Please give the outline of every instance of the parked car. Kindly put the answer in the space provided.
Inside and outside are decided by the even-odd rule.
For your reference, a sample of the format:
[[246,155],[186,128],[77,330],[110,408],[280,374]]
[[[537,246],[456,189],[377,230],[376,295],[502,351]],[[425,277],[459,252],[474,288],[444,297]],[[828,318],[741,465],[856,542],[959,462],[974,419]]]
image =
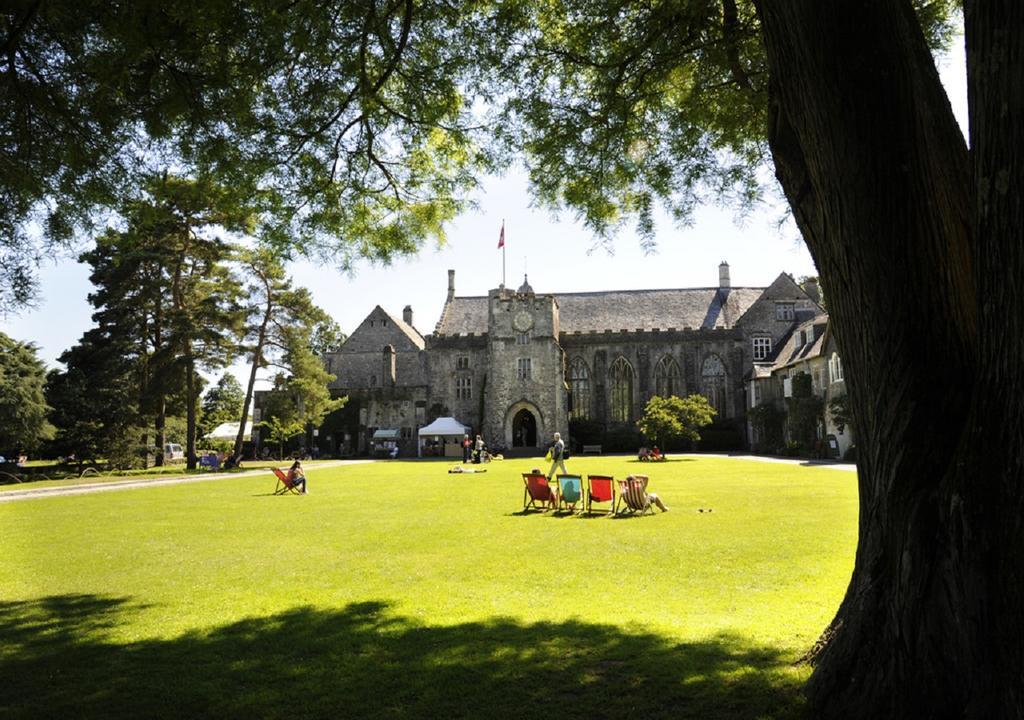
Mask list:
[[185,455],[181,445],[174,443],[167,443],[164,447],[164,460],[177,460],[184,459]]

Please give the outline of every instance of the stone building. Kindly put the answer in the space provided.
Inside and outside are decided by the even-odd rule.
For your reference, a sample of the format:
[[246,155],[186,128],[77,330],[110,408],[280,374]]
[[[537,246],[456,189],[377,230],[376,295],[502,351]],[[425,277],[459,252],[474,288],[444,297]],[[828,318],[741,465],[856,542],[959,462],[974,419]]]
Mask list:
[[425,335],[415,328],[412,309],[406,306],[400,319],[377,305],[337,351],[324,356],[329,371],[337,376],[331,392],[350,396],[349,405],[320,430],[320,445],[323,452],[361,454],[370,451],[374,433],[382,429],[397,430],[402,455],[415,455],[416,430],[439,416],[452,416],[482,434],[490,446],[527,449],[544,447],[556,430],[569,437],[570,420],[584,421],[610,432],[632,432],[650,396],[704,393],[718,411],[718,424],[735,429],[738,438],[747,439],[748,386],[756,364],[773,360],[780,345],[798,325],[823,315],[815,299],[782,272],[768,288],[731,287],[728,263],[721,263],[718,286],[701,288],[558,293],[537,293],[525,278],[518,290],[500,287],[483,296],[456,296],[454,270],[449,270],[446,303],[432,333]]
[[[832,401],[847,394],[842,364],[834,338],[828,326],[828,315],[822,314],[798,325],[782,341],[770,361],[755,363],[750,379],[747,394],[750,410],[766,403],[775,406],[781,413],[782,426],[779,440],[783,442],[795,440],[788,422],[786,400],[794,395],[794,379],[800,375],[808,375],[811,395],[820,400],[823,409],[816,433],[818,447],[813,449],[817,454],[838,458],[844,457],[854,442],[852,427],[837,422],[829,408]],[[776,451],[762,434],[756,423],[748,423],[748,440],[752,448],[772,452]]]

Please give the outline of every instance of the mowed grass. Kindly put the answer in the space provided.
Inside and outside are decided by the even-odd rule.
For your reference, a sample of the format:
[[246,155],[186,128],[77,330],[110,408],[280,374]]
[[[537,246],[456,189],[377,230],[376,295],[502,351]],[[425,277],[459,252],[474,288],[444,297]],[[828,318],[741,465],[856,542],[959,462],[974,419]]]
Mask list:
[[654,466],[623,457],[570,459],[572,472],[647,473],[671,512],[624,519],[521,514],[523,460],[490,463],[485,474],[449,475],[447,463],[389,461],[310,471],[308,496],[273,496],[271,475],[0,504],[0,674],[0,716],[282,718],[560,717],[789,718],[801,715],[800,687],[810,670],[793,662],[812,644],[838,607],[853,565],[857,508],[855,474],[835,469],[719,458],[687,457]]
[[[225,473],[238,474],[252,470],[276,467],[288,467],[292,460],[268,461],[245,461],[241,468],[221,469],[214,471],[199,468],[192,470],[187,469],[184,462],[175,462],[165,466],[142,469],[110,471],[96,471],[88,467],[81,476],[72,475],[58,479],[51,479],[45,475],[0,475],[0,495],[7,491],[21,491],[34,489],[98,483],[105,483],[155,479],[208,474],[221,474]],[[305,461],[302,465],[314,467],[331,461]],[[47,467],[41,462],[36,464],[39,467]],[[56,464],[48,463],[56,468]]]

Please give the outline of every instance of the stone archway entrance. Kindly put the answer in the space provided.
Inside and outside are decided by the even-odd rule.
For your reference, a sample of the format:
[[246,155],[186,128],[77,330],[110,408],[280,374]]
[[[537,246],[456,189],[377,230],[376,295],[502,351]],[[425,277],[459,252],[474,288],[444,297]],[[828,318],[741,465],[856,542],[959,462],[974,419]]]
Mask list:
[[512,447],[536,447],[537,441],[537,422],[535,416],[528,409],[522,408],[514,415],[512,425]]

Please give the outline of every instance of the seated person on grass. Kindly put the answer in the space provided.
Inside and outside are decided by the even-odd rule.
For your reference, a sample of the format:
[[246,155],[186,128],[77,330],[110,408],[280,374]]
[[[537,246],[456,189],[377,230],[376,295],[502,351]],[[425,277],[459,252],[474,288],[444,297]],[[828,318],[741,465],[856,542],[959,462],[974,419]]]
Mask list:
[[650,460],[655,461],[661,461],[665,459],[665,457],[656,445],[651,449],[650,456]]
[[297,487],[301,485],[302,490],[302,494],[308,494],[305,475],[299,460],[296,460],[288,471],[288,477],[293,486]]
[[649,450],[645,447],[640,447],[638,454],[638,461],[648,461],[650,458]]

